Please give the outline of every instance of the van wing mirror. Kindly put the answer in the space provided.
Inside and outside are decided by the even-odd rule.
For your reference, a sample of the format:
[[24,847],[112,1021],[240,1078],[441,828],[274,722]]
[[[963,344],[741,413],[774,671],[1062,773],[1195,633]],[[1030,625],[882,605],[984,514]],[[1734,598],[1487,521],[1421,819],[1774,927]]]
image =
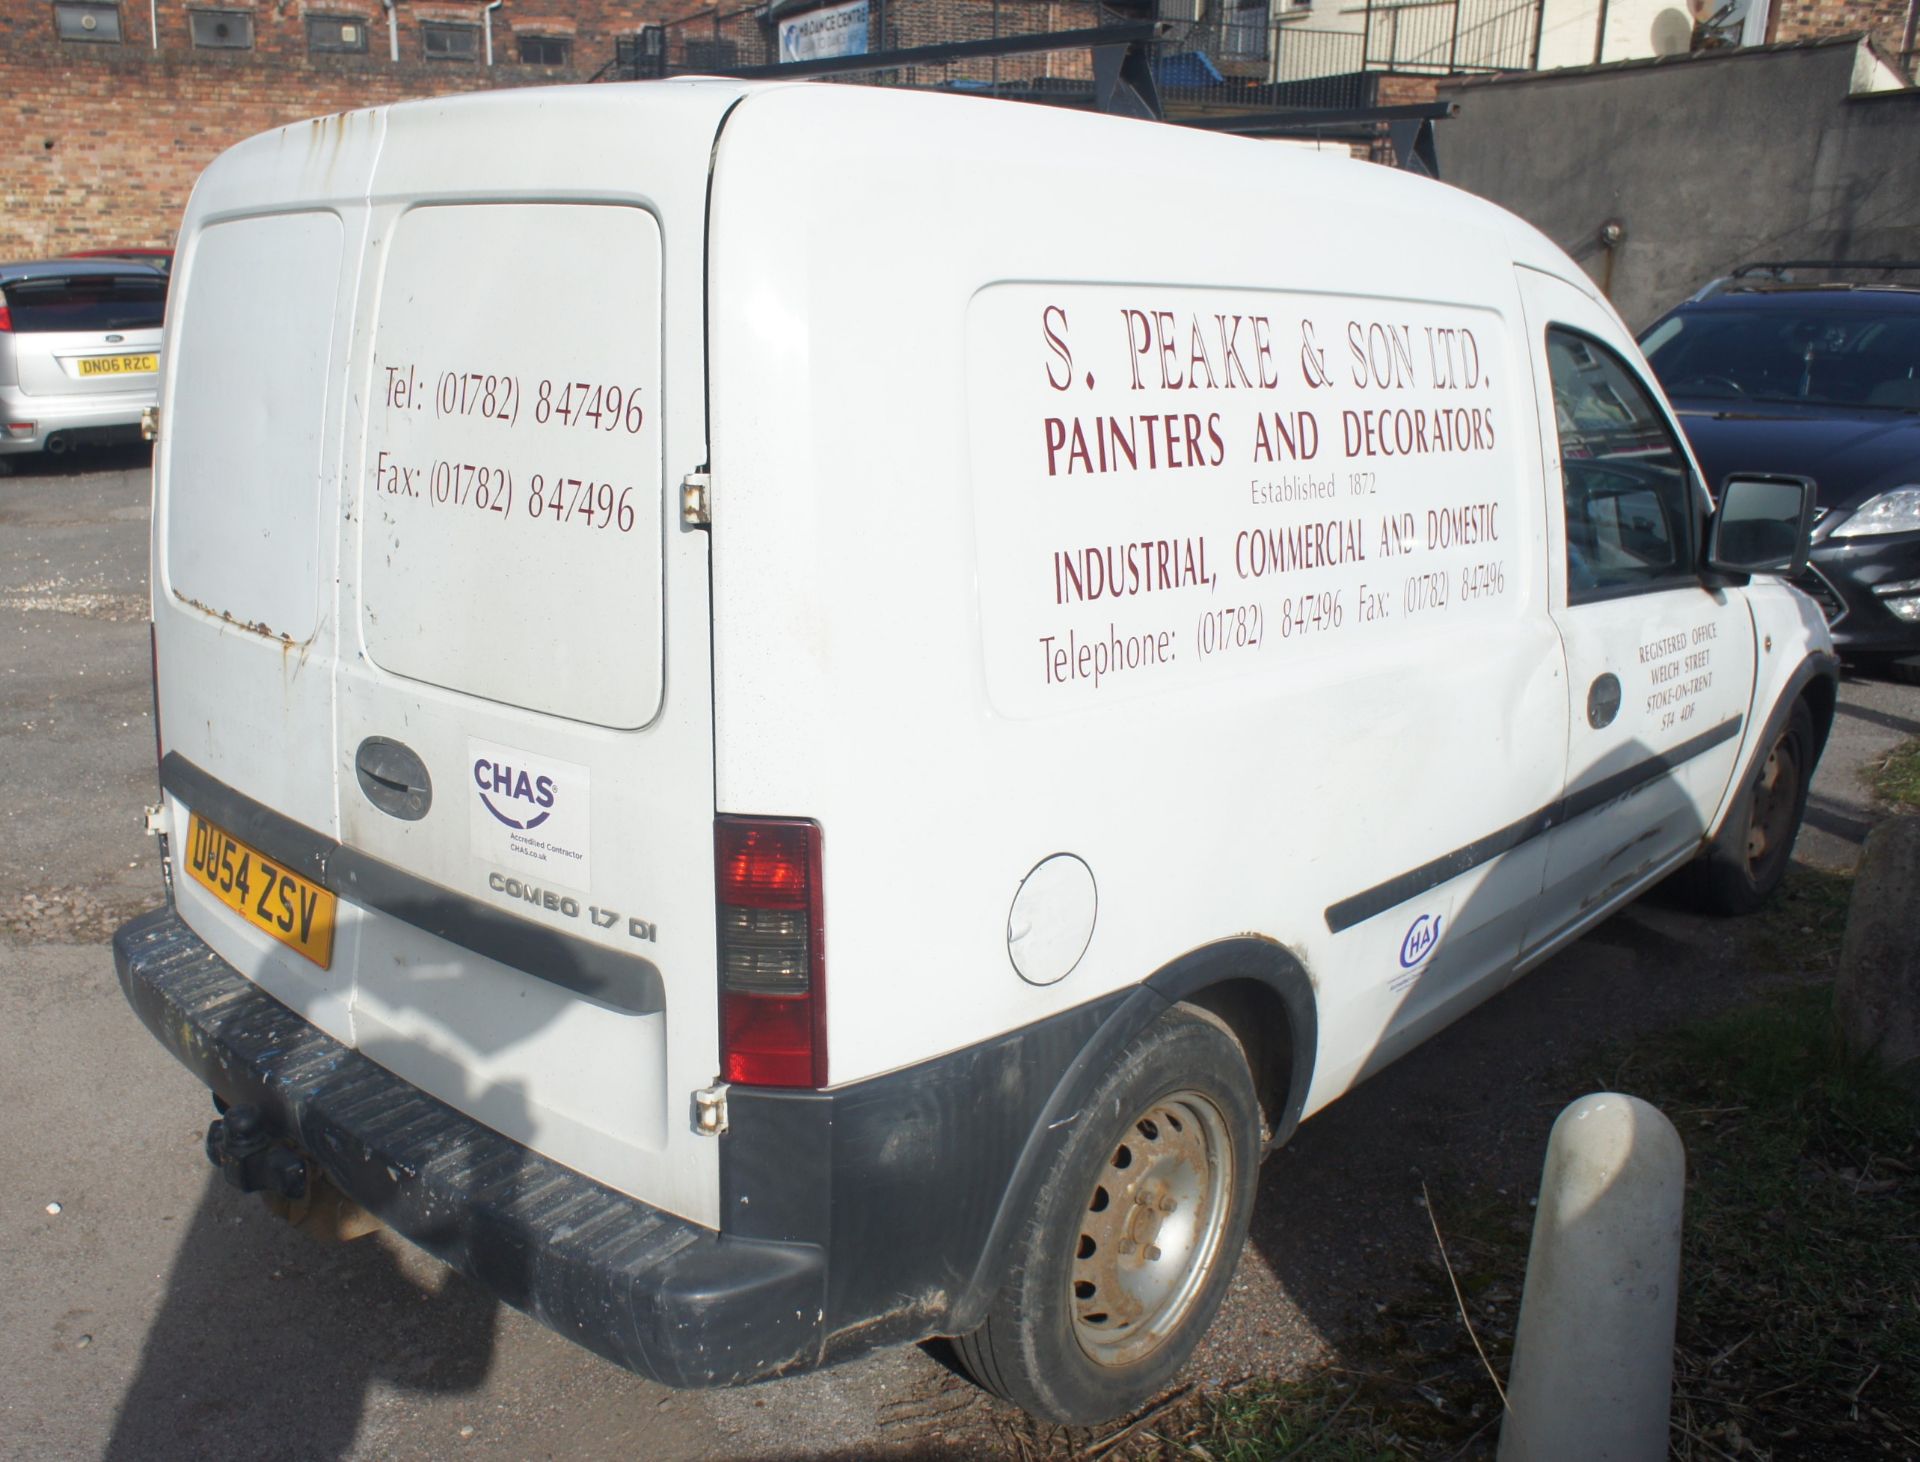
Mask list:
[[1709,530],[1707,566],[1717,572],[1740,575],[1771,573],[1794,579],[1807,568],[1815,501],[1815,483],[1809,478],[1788,475],[1749,473],[1730,476],[1724,480]]

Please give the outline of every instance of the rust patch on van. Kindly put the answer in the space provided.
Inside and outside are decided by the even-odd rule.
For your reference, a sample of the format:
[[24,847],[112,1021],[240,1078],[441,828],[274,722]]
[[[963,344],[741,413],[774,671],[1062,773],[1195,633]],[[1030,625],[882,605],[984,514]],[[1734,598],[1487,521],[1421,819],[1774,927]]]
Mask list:
[[1609,900],[1639,880],[1655,866],[1657,859],[1647,859],[1627,873],[1612,880],[1601,889],[1590,894],[1581,900],[1579,907],[1582,914]]
[[298,643],[291,636],[274,630],[263,622],[249,622],[240,620],[227,611],[219,610],[175,589],[174,596],[184,603],[226,624],[280,643],[284,647],[292,647]]
[[835,1345],[874,1329],[885,1331],[890,1327],[918,1328],[922,1324],[935,1323],[950,1309],[950,1299],[944,1288],[936,1287],[919,1296],[900,1295],[896,1303],[877,1314],[857,1321],[833,1332],[831,1339]]

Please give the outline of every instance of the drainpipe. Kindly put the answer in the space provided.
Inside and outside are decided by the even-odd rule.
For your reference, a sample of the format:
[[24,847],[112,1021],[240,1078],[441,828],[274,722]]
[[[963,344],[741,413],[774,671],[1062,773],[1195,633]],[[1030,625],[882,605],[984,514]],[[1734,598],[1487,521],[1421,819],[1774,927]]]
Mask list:
[[396,0],[381,0],[387,13],[390,47],[390,61],[397,64],[399,59],[397,28]]
[[501,7],[505,0],[494,0],[485,6],[483,12],[483,19],[485,27],[485,65],[490,68],[494,66],[494,55],[491,25],[492,13]]
[[157,0],[150,0],[150,32],[152,43],[152,49],[157,52],[158,46],[157,13]]
[[1626,226],[1620,218],[1609,218],[1601,224],[1597,238],[1604,252],[1603,277],[1601,283],[1603,295],[1611,302],[1613,296],[1613,280],[1617,252],[1626,239]]

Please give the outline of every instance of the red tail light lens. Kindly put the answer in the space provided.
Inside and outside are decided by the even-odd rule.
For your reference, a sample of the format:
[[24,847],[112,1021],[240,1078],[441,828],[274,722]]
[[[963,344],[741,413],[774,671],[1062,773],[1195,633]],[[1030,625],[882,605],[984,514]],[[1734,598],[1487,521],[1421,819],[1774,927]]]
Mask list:
[[4,296],[0,296],[0,333],[10,333],[13,329],[10,310],[4,300]]
[[721,1006],[722,1073],[726,1081],[750,1085],[805,1088],[827,1085],[820,827],[809,820],[727,817],[716,822],[716,858]]

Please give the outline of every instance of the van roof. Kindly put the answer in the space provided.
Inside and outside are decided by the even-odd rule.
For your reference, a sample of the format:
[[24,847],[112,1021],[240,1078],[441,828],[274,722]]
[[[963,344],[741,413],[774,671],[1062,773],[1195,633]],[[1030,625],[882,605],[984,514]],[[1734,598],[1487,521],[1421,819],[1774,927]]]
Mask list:
[[[563,126],[623,127],[644,113],[650,128],[678,111],[697,129],[715,127],[738,106],[755,107],[771,99],[840,113],[851,136],[840,166],[855,152],[908,162],[920,127],[947,134],[962,125],[985,159],[1000,151],[1030,158],[1036,149],[1051,149],[1070,167],[1074,158],[1109,149],[1137,158],[1143,180],[1142,206],[1178,207],[1178,192],[1151,185],[1152,178],[1179,176],[1183,187],[1237,185],[1243,168],[1247,187],[1416,209],[1422,226],[1393,241],[1417,274],[1422,254],[1449,233],[1494,233],[1504,239],[1508,260],[1560,277],[1598,298],[1589,281],[1545,235],[1496,204],[1441,181],[1385,166],[1355,166],[1349,160],[1267,141],[1062,107],[972,95],[794,80],[750,81],[718,77],[674,77],[669,79],[499,90],[411,100],[294,123],[240,143],[201,182],[199,204],[212,214],[258,201],[260,185],[285,203],[339,176],[328,160],[380,150],[375,138],[391,124],[415,132],[443,117],[457,126],[483,113],[513,112],[516,130],[543,117]],[[407,186],[423,185],[415,171]]]

